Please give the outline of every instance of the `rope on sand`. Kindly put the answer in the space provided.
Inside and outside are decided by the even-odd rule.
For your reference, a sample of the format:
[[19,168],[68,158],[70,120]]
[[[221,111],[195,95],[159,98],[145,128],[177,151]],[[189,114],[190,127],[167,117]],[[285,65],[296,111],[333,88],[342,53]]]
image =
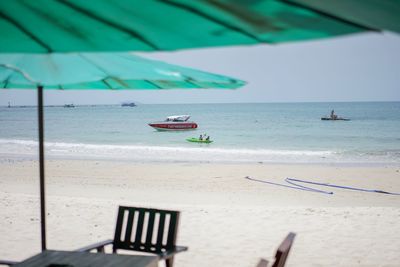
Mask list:
[[395,195],[400,195],[400,193],[394,193],[386,191],[373,189],[366,189],[353,187],[336,185],[327,183],[321,183],[304,180],[297,179],[293,178],[286,178],[285,181],[286,183],[290,184],[290,185],[271,182],[257,179],[246,176],[246,179],[259,182],[273,185],[285,187],[294,189],[306,191],[318,193],[329,194],[334,194],[332,193],[334,192],[321,190],[306,186],[297,183],[303,183],[315,185],[322,186],[351,190],[366,192],[377,193]]
[[333,194],[333,192],[325,191],[312,188],[300,185],[294,184],[294,186],[282,184],[271,182],[266,181],[253,178],[246,176],[245,178],[249,180],[250,180],[263,183],[279,186],[289,188],[296,189],[300,190],[313,192],[318,193],[329,194]]
[[299,186],[301,186],[294,183],[293,182],[307,183],[310,184],[324,186],[338,188],[342,189],[360,191],[365,192],[378,193],[394,195],[400,195],[400,193],[394,193],[386,191],[374,189],[366,189],[353,187],[336,185],[327,183],[320,183],[303,180],[292,178],[286,178],[285,181],[291,184]]

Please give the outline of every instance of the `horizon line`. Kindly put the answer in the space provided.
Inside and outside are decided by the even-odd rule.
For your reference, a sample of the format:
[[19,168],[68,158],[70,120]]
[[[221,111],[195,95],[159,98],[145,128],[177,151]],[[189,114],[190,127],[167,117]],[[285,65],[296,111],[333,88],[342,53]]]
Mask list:
[[[206,102],[200,102],[192,103],[194,102],[182,103],[146,103],[130,101],[138,105],[188,105],[186,104],[194,105],[199,104],[197,105],[212,104],[297,104],[320,103],[393,103],[400,102],[400,100],[373,100],[369,101],[361,100],[357,100],[353,101],[297,101],[285,102],[281,101],[261,102],[212,102],[214,103]],[[111,103],[89,104],[77,104],[71,103],[75,106],[120,106],[122,102],[120,103]],[[0,105],[0,107],[4,108],[29,107],[35,107],[38,105],[11,105],[10,107],[7,105]],[[49,105],[44,105],[44,107],[64,107],[65,104],[51,104]]]

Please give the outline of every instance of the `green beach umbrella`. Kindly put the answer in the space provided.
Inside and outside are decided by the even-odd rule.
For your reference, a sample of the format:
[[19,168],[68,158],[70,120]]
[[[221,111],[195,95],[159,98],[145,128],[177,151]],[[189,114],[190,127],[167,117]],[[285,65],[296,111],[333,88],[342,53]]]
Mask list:
[[[368,26],[352,21],[328,15],[318,10],[299,5],[294,1],[264,0],[197,0],[193,1],[183,0],[99,0],[93,1],[71,0],[0,0],[0,28],[4,37],[0,43],[0,52],[26,52],[30,53],[98,51],[139,51],[172,50],[213,46],[224,46],[228,45],[290,42],[330,37],[370,30]],[[326,3],[333,1],[317,1]],[[374,2],[387,2],[377,0]]]
[[[41,192],[42,249],[46,248],[45,226],[43,120],[43,86],[47,89],[137,89],[202,88],[236,88],[244,84],[242,81],[141,59],[129,54],[104,54],[106,52],[171,50],[217,46],[289,42],[331,37],[371,30],[391,30],[398,31],[399,16],[392,16],[400,6],[399,0],[326,0],[322,1],[282,0],[115,0],[98,0],[94,1],[72,0],[0,0],[0,29],[3,37],[0,43],[0,88],[29,88],[37,86],[38,91],[39,144]],[[371,23],[371,19],[376,19],[375,12],[379,13],[378,20]],[[95,54],[76,52],[101,52]]]
[[212,88],[233,89],[243,86],[245,82],[229,77],[218,75],[147,59],[124,52],[114,53],[47,53],[43,54],[13,53],[0,53],[0,88],[4,89],[15,88],[25,89],[38,88],[38,113],[39,147],[40,190],[41,206],[41,228],[42,250],[46,249],[45,187],[44,146],[43,94],[43,88],[50,89],[110,89],[114,90],[123,89],[165,89],[184,88],[188,89],[199,88]]
[[36,54],[0,53],[0,87],[5,89],[10,88],[18,88],[23,89],[36,88],[40,85],[47,89],[131,89],[144,89],[203,88],[217,88],[234,89],[242,86],[246,83],[233,78],[169,64],[159,61],[147,59],[125,52],[116,53],[60,53]]
[[325,38],[371,30],[375,31],[386,30],[400,32],[400,0],[224,0],[98,0],[94,1],[72,0],[0,0],[0,28],[4,37],[0,43],[0,52],[25,53],[116,51],[136,51],[173,50],[213,46],[244,45],[289,42]]

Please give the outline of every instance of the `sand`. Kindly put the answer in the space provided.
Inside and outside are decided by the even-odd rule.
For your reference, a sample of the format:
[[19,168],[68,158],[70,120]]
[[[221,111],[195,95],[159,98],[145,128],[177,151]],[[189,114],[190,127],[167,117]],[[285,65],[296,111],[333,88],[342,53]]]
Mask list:
[[[302,165],[288,164],[284,165],[256,164],[172,163],[144,164],[124,162],[77,160],[50,160],[46,162],[47,190],[48,247],[52,249],[71,250],[102,240],[112,238],[118,205],[150,207],[180,210],[182,214],[179,230],[178,245],[188,245],[190,250],[176,256],[175,266],[201,267],[206,266],[230,266],[253,267],[261,257],[272,260],[276,249],[287,233],[292,231],[298,234],[286,265],[299,267],[318,266],[400,266],[400,196],[326,188],[319,189],[333,191],[332,195],[301,191],[248,180],[244,176],[250,176],[257,179],[280,183],[287,177],[365,188],[378,189],[400,193],[400,166],[372,166]],[[40,251],[38,166],[35,160],[15,160],[3,158],[0,162],[0,259],[21,260]]]

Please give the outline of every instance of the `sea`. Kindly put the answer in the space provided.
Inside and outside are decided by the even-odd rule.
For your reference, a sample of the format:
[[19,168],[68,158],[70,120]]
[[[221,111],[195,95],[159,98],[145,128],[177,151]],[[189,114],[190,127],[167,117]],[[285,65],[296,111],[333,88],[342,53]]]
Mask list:
[[[79,106],[72,108],[65,108],[61,106],[45,107],[45,159],[76,159],[128,161],[135,162],[183,162],[196,163],[200,162],[221,163],[253,163],[264,164],[273,163],[377,165],[400,165],[400,102],[336,102],[334,103],[248,103],[226,104],[144,104],[133,107],[123,107],[119,105]],[[0,107],[0,159],[34,159],[38,157],[38,146],[37,111],[36,107]],[[162,132],[151,128],[147,123],[163,120],[169,115],[187,115],[199,125],[198,129],[190,131]],[[213,142],[209,144],[190,143],[185,139],[207,134]],[[328,116],[333,108],[340,117],[350,118],[350,121],[322,121],[321,117]]]

